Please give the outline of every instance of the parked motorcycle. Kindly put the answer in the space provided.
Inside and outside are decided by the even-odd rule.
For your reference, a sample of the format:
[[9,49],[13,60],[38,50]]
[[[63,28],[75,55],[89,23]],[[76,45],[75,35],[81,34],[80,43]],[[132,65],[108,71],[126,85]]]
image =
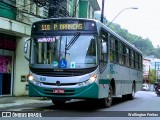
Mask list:
[[155,91],[158,97],[159,96],[160,98],[160,81],[159,83],[155,83]]

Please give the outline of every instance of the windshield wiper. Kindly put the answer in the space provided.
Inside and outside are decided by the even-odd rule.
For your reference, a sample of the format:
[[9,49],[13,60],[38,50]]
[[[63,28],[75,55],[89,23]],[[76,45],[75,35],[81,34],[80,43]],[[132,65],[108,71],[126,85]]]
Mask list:
[[70,41],[66,46],[65,49],[68,50],[69,50],[74,43],[75,43],[78,38],[79,38],[80,34],[81,33],[77,32]]

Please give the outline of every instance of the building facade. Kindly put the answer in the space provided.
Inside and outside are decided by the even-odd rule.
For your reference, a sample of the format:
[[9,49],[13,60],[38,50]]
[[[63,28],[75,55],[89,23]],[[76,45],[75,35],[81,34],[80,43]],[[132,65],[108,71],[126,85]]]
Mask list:
[[156,80],[159,79],[160,79],[160,59],[156,58],[153,56],[148,56],[144,58],[150,60],[150,69],[151,69],[155,70],[155,74]]
[[[13,95],[17,96],[26,95],[28,94],[27,86],[28,84],[26,76],[27,76],[29,72],[29,68],[28,61],[24,58],[23,54],[23,50],[24,42],[26,39],[30,37],[31,24],[35,21],[45,18],[47,18],[49,13],[49,9],[47,5],[42,7],[40,7],[36,4],[33,2],[29,0],[1,0],[0,3],[0,96]],[[90,18],[94,18],[94,11],[100,10],[97,0],[67,0],[61,8],[56,14],[62,14],[64,9],[65,11],[66,11],[68,16],[73,17]],[[59,6],[62,4],[56,4]],[[65,9],[64,8],[65,5]]]
[[149,75],[151,64],[150,62],[152,62],[148,59],[143,59],[143,82],[145,83],[149,83]]

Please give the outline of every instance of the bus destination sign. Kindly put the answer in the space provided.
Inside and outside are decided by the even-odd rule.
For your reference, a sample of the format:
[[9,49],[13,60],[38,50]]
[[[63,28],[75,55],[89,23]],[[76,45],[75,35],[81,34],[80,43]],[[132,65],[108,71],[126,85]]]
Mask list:
[[76,30],[88,30],[90,31],[95,30],[95,23],[90,21],[75,21],[71,22],[65,21],[41,21],[43,22],[38,22],[34,24],[33,23],[32,30],[35,31],[61,31]]
[[82,30],[83,28],[83,24],[81,23],[74,24],[76,23],[72,24],[65,23],[61,23],[57,24],[59,23],[47,24],[44,23],[40,25],[40,30],[44,31],[45,30]]

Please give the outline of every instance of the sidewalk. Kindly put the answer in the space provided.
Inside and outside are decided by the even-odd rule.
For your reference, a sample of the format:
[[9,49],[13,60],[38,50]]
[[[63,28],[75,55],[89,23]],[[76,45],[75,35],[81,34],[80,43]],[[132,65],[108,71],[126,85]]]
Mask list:
[[7,96],[2,97],[4,96],[0,97],[0,109],[13,106],[27,104],[33,103],[37,103],[52,102],[50,100],[40,97],[31,97],[25,96],[21,97]]

